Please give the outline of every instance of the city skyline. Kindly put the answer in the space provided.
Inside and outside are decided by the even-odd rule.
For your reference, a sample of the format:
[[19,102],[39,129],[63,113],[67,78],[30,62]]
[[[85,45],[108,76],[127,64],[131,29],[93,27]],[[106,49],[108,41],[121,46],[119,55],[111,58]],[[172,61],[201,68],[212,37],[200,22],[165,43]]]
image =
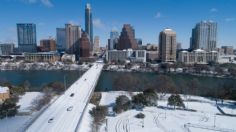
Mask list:
[[[225,1],[223,0],[179,0],[175,1],[171,0],[159,0],[155,1],[151,0],[148,3],[144,0],[138,0],[134,2],[125,0],[113,1],[115,0],[108,1],[102,0],[98,2],[94,0],[86,1],[76,1],[74,0],[69,3],[65,1],[59,1],[49,0],[45,1],[37,0],[32,1],[26,0],[4,0],[0,2],[0,8],[3,10],[0,14],[2,20],[0,27],[2,29],[0,32],[0,42],[13,42],[17,45],[16,23],[35,23],[37,27],[37,36],[38,46],[40,40],[47,38],[50,36],[56,38],[56,28],[59,28],[66,23],[72,23],[80,26],[85,30],[84,23],[84,8],[86,3],[90,3],[93,9],[94,36],[99,36],[101,41],[101,45],[104,46],[107,44],[107,39],[109,38],[110,32],[114,28],[120,32],[123,24],[131,24],[134,28],[136,32],[136,37],[143,39],[143,44],[150,43],[158,44],[158,36],[159,32],[168,27],[169,27],[176,31],[177,37],[177,42],[181,42],[183,48],[189,48],[190,44],[191,30],[197,23],[203,20],[212,20],[218,23],[218,47],[225,45],[236,46],[236,38],[232,35],[236,34],[236,30],[233,30],[236,26],[235,14],[236,10],[234,7],[236,1],[230,0]],[[119,10],[121,6],[123,10]],[[13,16],[15,17],[8,17]]]

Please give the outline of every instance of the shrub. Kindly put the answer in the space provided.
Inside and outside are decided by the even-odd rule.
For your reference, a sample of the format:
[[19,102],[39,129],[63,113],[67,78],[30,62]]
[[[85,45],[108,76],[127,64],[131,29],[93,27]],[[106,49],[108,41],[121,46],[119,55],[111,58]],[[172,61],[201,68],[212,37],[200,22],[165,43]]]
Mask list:
[[116,104],[113,108],[113,109],[116,113],[120,113],[127,110],[131,108],[131,103],[130,99],[126,96],[124,95],[122,95],[116,98]]
[[136,118],[141,119],[145,118],[145,115],[142,113],[138,113],[140,114],[135,115]]
[[179,97],[181,96],[177,94],[175,95],[171,95],[168,99],[168,105],[173,106],[174,106],[175,109],[176,106],[185,108],[185,106],[181,97]]

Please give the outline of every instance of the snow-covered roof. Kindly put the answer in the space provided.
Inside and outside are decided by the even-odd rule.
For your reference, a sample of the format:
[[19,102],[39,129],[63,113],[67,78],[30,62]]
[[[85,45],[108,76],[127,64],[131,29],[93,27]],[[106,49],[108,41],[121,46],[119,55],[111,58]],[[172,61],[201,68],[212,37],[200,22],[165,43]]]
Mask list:
[[6,93],[10,90],[9,89],[8,87],[1,87],[0,85],[0,93]]
[[189,51],[184,50],[180,52],[184,53],[187,53]]
[[205,52],[205,51],[201,49],[198,49],[194,50],[194,52]]

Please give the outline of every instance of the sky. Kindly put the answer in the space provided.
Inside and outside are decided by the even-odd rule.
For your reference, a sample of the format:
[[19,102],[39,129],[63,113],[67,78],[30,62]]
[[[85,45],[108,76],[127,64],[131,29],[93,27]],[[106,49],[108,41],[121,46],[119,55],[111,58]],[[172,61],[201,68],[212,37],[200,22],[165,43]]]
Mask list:
[[85,7],[86,3],[90,3],[92,7],[94,30],[94,36],[99,36],[101,41],[101,45],[106,46],[111,30],[115,29],[119,32],[121,31],[123,24],[131,24],[135,30],[136,38],[140,38],[143,40],[143,44],[149,43],[154,44],[158,44],[158,36],[161,31],[166,28],[172,28],[177,34],[177,41],[181,43],[183,48],[188,48],[189,46],[192,28],[199,22],[203,20],[212,20],[218,22],[218,47],[224,45],[234,46],[236,49],[236,0],[0,0],[0,42],[12,42],[17,43],[16,23],[35,23],[37,32],[37,41],[48,38],[50,36],[56,38],[56,28],[60,27],[64,27],[64,24],[69,23],[80,25],[84,30],[84,25]]

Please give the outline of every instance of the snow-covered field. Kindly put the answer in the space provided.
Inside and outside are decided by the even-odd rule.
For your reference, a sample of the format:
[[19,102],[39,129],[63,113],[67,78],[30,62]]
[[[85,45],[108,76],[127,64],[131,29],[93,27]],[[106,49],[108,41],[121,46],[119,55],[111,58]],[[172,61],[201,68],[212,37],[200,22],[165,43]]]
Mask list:
[[[0,132],[18,132],[27,122],[28,121],[31,119],[34,114],[33,112],[31,115],[18,115],[14,117],[2,119],[2,121],[0,118]],[[41,97],[42,95],[42,93],[38,92],[27,92],[22,96],[21,96],[17,105],[20,105],[19,112],[22,113],[31,113],[30,109],[31,103],[34,100]]]
[[[108,132],[168,132],[189,132],[187,131],[196,132],[210,132],[219,131],[236,132],[236,117],[231,117],[227,116],[217,115],[215,114],[220,114],[220,112],[217,108],[214,101],[206,98],[194,96],[190,98],[196,100],[189,102],[186,101],[184,102],[187,108],[197,110],[197,112],[193,112],[180,110],[173,110],[163,109],[155,107],[146,107],[143,111],[131,110],[124,112],[120,114],[115,117],[107,117],[107,128]],[[127,96],[127,93],[121,92],[111,92],[107,93],[102,93],[102,98],[100,104],[103,105],[109,105],[114,103],[116,97],[123,93]],[[144,119],[139,119],[135,118],[136,113],[137,114],[141,112],[146,115]],[[166,107],[167,103],[166,99],[161,101],[158,101],[158,105]],[[231,107],[227,107],[227,110],[236,113],[236,108]],[[105,132],[105,126],[106,128],[105,122],[101,127],[100,131]]]

